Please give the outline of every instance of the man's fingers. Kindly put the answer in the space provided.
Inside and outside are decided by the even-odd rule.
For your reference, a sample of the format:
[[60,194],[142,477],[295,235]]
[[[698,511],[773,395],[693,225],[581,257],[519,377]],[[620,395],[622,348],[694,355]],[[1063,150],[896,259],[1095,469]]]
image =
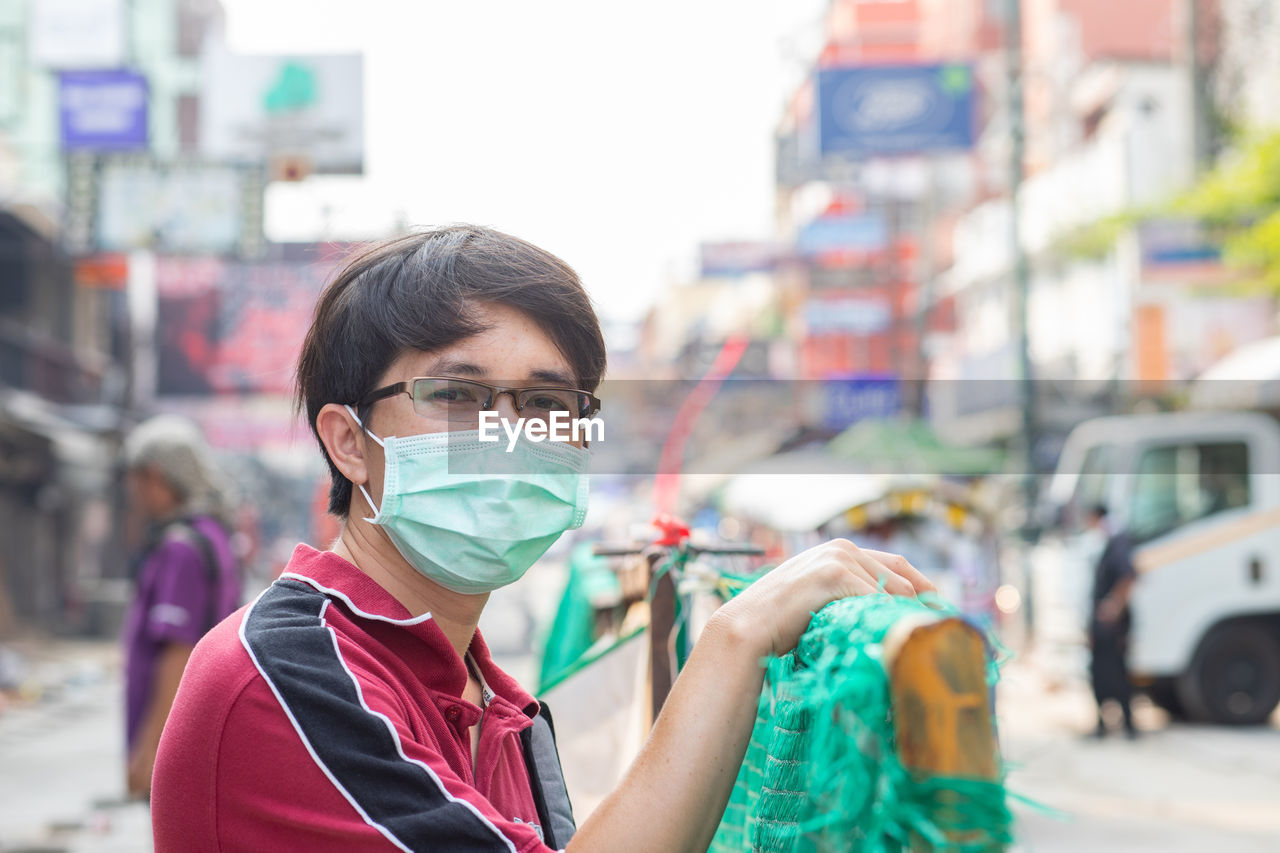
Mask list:
[[862,549],[864,553],[871,555],[896,575],[905,579],[917,594],[925,592],[937,592],[936,587],[927,577],[900,555],[869,549]]
[[915,590],[910,581],[896,573],[884,562],[879,559],[880,556],[889,556],[855,547],[851,553],[854,559],[867,575],[868,579],[874,584],[877,590],[881,589],[891,594],[905,596],[915,596]]
[[878,594],[880,591],[878,585],[871,582],[870,580],[855,574],[852,580],[852,584],[855,595],[862,596]]

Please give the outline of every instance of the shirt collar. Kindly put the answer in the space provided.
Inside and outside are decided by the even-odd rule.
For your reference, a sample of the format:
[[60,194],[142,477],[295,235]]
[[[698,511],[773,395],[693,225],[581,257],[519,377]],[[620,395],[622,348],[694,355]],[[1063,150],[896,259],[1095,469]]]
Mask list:
[[[298,580],[341,602],[354,617],[371,622],[383,622],[402,627],[423,641],[431,648],[442,667],[438,689],[461,698],[467,678],[466,665],[428,613],[415,617],[393,596],[351,562],[331,551],[319,551],[305,544],[298,544],[280,579]],[[471,656],[489,687],[496,695],[531,717],[537,714],[538,704],[530,694],[495,664],[478,628],[468,648]]]

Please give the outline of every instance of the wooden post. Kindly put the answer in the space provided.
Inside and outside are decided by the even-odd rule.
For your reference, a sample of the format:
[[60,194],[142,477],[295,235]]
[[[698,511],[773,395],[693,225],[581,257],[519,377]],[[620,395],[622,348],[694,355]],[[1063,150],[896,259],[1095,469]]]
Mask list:
[[[655,581],[653,597],[650,604],[649,638],[650,642],[650,678],[652,715],[651,722],[655,721],[671,689],[674,679],[675,664],[672,646],[672,637],[675,618],[676,592],[673,574],[669,570]],[[666,556],[662,551],[648,554],[651,578],[654,565]]]
[[[922,776],[943,776],[997,780],[1000,764],[986,674],[986,652],[980,632],[960,619],[922,616],[900,621],[885,637],[885,663],[889,679],[898,754],[905,768]],[[921,840],[913,849],[932,850]],[[972,839],[953,837],[952,841],[961,842]],[[997,845],[985,849],[997,852]]]

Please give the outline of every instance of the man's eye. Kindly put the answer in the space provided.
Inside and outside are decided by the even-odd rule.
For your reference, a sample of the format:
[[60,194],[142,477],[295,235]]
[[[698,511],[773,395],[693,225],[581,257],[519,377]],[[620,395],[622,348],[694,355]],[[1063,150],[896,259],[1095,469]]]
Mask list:
[[476,401],[476,394],[472,389],[460,388],[446,388],[433,391],[428,399],[433,402],[446,403],[467,403]]
[[549,394],[538,394],[533,396],[528,400],[527,405],[537,409],[549,411],[569,410],[570,406],[564,398]]

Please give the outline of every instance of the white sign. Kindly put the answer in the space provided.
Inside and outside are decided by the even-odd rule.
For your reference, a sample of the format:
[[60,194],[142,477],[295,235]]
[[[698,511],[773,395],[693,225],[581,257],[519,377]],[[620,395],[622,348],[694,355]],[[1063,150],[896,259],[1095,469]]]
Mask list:
[[65,233],[66,244],[73,253],[114,252],[147,249],[169,253],[218,254],[254,257],[262,250],[262,202],[263,180],[260,168],[186,161],[163,163],[138,155],[75,156],[70,160],[68,181],[71,186]]
[[363,170],[363,58],[360,54],[342,55],[286,56],[230,54],[222,45],[210,45],[203,62],[204,83],[200,106],[201,150],[207,160],[252,163],[262,163],[278,158],[299,158],[314,172],[332,174],[361,174]]
[[125,0],[37,0],[29,4],[29,49],[33,64],[54,69],[88,69],[121,67],[126,61]]

